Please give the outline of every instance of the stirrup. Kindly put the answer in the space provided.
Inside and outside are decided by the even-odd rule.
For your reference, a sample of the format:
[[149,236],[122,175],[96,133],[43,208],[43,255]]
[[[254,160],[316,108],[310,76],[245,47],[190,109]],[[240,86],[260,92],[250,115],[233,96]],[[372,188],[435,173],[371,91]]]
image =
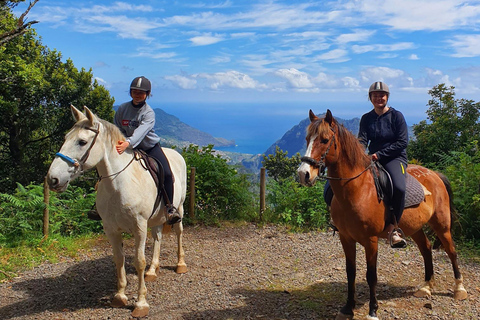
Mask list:
[[[391,248],[404,248],[407,246],[407,242],[406,242],[404,233],[402,229],[398,228],[394,228],[389,234],[388,237],[389,243]],[[393,236],[394,232],[397,232],[402,240],[396,243],[393,243]]]
[[176,223],[180,222],[182,219],[179,212],[178,211],[174,206],[169,206],[171,207],[167,207],[167,224],[169,225],[173,225]]

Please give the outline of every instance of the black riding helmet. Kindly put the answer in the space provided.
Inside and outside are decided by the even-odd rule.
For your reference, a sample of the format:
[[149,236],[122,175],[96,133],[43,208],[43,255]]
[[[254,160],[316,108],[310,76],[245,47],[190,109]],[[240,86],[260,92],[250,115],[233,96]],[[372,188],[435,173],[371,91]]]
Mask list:
[[148,94],[146,95],[149,96],[151,91],[151,83],[146,77],[142,76],[134,78],[130,86],[130,90],[134,89],[144,91]]

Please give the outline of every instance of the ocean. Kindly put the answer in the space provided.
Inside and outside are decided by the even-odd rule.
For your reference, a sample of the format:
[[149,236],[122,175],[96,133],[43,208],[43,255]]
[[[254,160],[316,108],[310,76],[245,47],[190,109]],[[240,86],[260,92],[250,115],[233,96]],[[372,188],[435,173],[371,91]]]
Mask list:
[[200,130],[208,133],[215,137],[219,137],[231,140],[235,140],[236,144],[234,147],[228,147],[218,148],[219,150],[251,154],[262,154],[273,144],[283,136],[290,129],[308,116],[308,108],[302,112],[291,110],[288,112],[277,105],[269,104],[264,103],[260,105],[250,104],[189,104],[174,104],[170,103],[160,107],[166,112],[175,116],[188,125]]
[[[359,117],[372,107],[366,102],[360,103],[324,102],[323,105],[317,102],[296,104],[291,102],[285,103],[201,103],[178,103],[152,103],[153,108],[158,107],[170,114],[175,116],[185,123],[195,128],[208,133],[215,137],[219,137],[236,141],[236,147],[217,148],[220,150],[251,154],[262,154],[289,130],[300,122],[308,117],[308,113],[311,108],[316,114],[325,113],[327,108],[331,109],[335,116],[347,120]],[[421,115],[414,115],[404,112],[408,125],[417,123],[424,117]],[[404,106],[400,106],[399,110],[404,110]]]

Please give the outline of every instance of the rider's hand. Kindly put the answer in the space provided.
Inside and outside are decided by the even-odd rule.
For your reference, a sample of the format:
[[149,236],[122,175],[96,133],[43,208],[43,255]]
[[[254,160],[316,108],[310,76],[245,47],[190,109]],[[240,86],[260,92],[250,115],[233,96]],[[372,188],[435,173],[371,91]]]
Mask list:
[[115,147],[118,153],[121,154],[125,151],[130,144],[128,141],[117,141],[117,145]]
[[372,156],[372,160],[374,161],[378,161],[378,157],[376,153],[375,152]]

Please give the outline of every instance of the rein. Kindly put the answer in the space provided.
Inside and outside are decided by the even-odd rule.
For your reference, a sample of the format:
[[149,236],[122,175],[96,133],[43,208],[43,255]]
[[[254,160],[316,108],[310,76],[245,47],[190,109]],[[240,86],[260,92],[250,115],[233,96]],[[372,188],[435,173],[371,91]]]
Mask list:
[[106,176],[99,176],[99,178],[97,184],[103,179],[105,178],[109,178],[113,176],[117,176],[118,175],[127,169],[130,165],[136,158],[135,153],[134,153],[132,158],[124,168],[117,172]]

